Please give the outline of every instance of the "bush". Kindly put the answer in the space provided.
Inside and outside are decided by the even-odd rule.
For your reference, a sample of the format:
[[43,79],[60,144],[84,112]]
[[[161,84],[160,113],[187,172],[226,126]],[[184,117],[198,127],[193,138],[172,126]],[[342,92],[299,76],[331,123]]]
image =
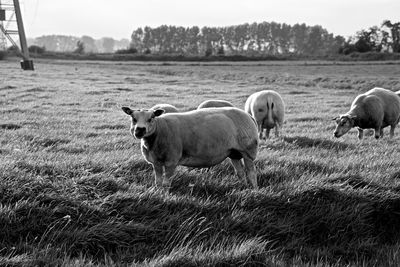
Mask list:
[[134,54],[138,53],[138,50],[136,49],[137,48],[131,47],[127,49],[121,49],[116,51],[115,53],[118,54]]
[[350,54],[357,51],[355,46],[354,44],[346,43],[344,46],[340,47],[338,53],[339,51],[339,54],[349,55]]
[[32,45],[28,47],[29,52],[32,53],[39,54],[43,54],[45,52],[45,48],[44,46],[42,47],[36,45]]
[[13,46],[11,46],[7,48],[7,52],[17,52],[19,49],[20,48]]
[[1,60],[5,59],[7,54],[6,51],[0,51],[0,60]]
[[205,57],[208,57],[212,55],[212,48],[207,48],[205,52]]
[[77,43],[77,47],[74,51],[74,53],[80,54],[84,54],[85,50],[85,46],[83,42],[79,41]]
[[221,46],[218,48],[217,55],[219,55],[221,56],[225,55],[225,51],[223,46]]

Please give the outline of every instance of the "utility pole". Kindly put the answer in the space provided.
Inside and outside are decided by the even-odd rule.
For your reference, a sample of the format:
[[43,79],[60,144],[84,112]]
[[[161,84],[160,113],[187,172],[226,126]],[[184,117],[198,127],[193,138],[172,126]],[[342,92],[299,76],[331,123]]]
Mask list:
[[19,36],[21,47],[23,59],[23,61],[21,61],[21,65],[22,69],[27,70],[34,70],[33,62],[29,57],[29,52],[26,39],[24,27],[20,8],[19,4],[19,0],[13,0],[17,22]]
[[[8,11],[10,11],[15,15],[17,26],[17,30],[8,30],[1,22],[0,29],[3,33],[6,38],[10,41],[17,50],[21,56],[23,60],[21,60],[21,68],[24,70],[34,70],[33,61],[30,59],[24,27],[19,2],[19,0],[13,0],[13,6],[9,3],[3,6],[8,7]],[[0,1],[0,22],[6,21],[6,17],[5,13],[7,10],[2,8],[1,1]],[[20,45],[21,49],[20,50],[15,42],[11,37],[10,34],[18,34],[19,36]],[[14,21],[11,16],[8,22]]]

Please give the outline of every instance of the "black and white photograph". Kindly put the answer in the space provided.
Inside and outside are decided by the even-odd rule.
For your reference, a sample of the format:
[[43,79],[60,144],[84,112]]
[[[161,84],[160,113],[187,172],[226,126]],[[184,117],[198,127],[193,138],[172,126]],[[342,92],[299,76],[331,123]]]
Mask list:
[[302,266],[306,267],[400,266],[400,118],[400,0],[394,0],[230,0],[148,0],[144,1],[34,0],[0,0],[0,266],[91,266],[178,266]]

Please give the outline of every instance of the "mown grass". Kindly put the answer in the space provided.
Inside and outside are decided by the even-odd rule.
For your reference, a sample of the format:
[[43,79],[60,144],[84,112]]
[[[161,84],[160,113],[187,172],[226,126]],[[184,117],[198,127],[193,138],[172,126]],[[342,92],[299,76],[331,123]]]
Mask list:
[[[17,266],[53,265],[70,266],[264,266],[360,266],[400,266],[399,246],[400,236],[400,166],[399,131],[394,139],[375,140],[371,135],[359,142],[354,131],[340,139],[333,139],[332,133],[335,126],[331,118],[346,111],[356,95],[377,85],[400,91],[400,75],[397,63],[384,64],[380,63],[344,64],[310,62],[206,64],[136,63],[53,61],[38,60],[35,72],[23,72],[15,62],[5,61],[0,66],[0,265]],[[157,103],[170,103],[184,110],[193,109],[204,100],[211,98],[225,99],[242,108],[248,95],[263,89],[279,90],[286,103],[286,120],[282,137],[261,142],[256,163],[259,190],[248,189],[234,174],[232,167],[226,162],[207,170],[179,168],[169,193],[153,187],[152,167],[145,162],[140,153],[139,143],[129,135],[129,119],[120,111],[119,106],[150,107]]]

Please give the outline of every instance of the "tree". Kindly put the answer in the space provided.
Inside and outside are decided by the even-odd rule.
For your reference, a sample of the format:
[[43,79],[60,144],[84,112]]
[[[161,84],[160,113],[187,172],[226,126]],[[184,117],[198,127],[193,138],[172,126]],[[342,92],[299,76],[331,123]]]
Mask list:
[[115,40],[113,38],[107,37],[103,37],[102,39],[102,43],[103,51],[106,53],[112,53],[114,49]]
[[387,43],[392,47],[393,52],[399,53],[400,51],[400,22],[394,23],[393,24],[390,20],[386,20],[382,23],[382,27],[386,27],[390,29],[391,35],[391,41]]
[[46,50],[45,47],[41,47],[36,45],[32,45],[28,47],[29,52],[32,53],[39,54],[43,54],[45,51]]
[[221,46],[218,48],[217,55],[221,56],[225,55],[225,53],[224,46]]
[[212,41],[212,37],[211,28],[209,27],[203,27],[201,30],[202,41],[201,43],[202,49],[204,52],[206,57],[211,56],[213,52]]
[[98,49],[95,42],[95,38],[94,40],[92,37],[84,35],[80,39],[80,41],[84,44],[85,52],[94,53],[98,52]]
[[7,54],[7,52],[2,50],[0,50],[0,60],[2,60],[6,58]]
[[190,28],[189,28],[187,32],[187,41],[188,45],[187,52],[191,54],[198,54],[199,52],[199,42],[200,38],[199,33],[200,35],[200,31],[199,27],[195,26]]
[[323,39],[323,35],[325,31],[321,26],[317,25],[312,27],[309,30],[307,41],[305,47],[305,53],[311,55],[320,54],[324,44]]
[[132,32],[131,38],[130,47],[133,48],[137,49],[138,51],[142,51],[143,47],[144,32],[142,28],[139,28]]
[[146,51],[150,53],[151,53],[151,49],[153,48],[153,42],[154,44],[153,38],[154,40],[153,35],[152,28],[151,28],[147,26],[144,28],[143,37],[143,48],[145,53],[147,54]]
[[378,27],[374,26],[375,27],[372,27],[368,30],[362,30],[358,32],[357,33],[356,38],[357,40],[354,45],[357,52],[361,52],[361,53],[374,51],[379,53],[382,49],[381,39],[380,35],[380,31]]
[[85,50],[85,46],[83,42],[81,41],[77,41],[77,47],[74,51],[74,53],[83,54],[84,54]]
[[47,52],[48,51],[55,51],[59,52],[74,51],[76,47],[76,44],[79,39],[78,38],[73,36],[55,35],[49,35],[45,36],[37,37],[34,44],[42,47],[46,47]]
[[306,46],[308,31],[306,24],[302,23],[304,24],[296,24],[292,27],[291,36],[291,43],[293,48],[293,52],[297,54],[302,54],[306,51]]
[[344,45],[346,42],[345,38],[339,35],[333,38],[333,41],[330,45],[327,52],[329,53],[327,54],[335,54],[340,53],[341,49]]

